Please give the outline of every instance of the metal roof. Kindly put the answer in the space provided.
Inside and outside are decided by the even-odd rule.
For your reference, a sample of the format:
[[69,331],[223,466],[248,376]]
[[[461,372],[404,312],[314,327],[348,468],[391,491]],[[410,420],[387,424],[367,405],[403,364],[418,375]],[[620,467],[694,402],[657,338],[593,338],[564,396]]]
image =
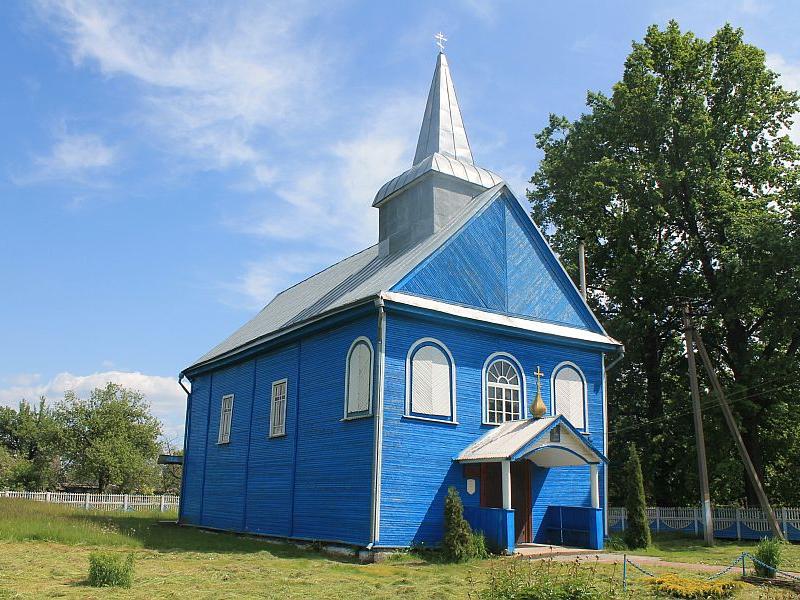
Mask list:
[[[489,462],[503,460],[517,460],[523,458],[532,458],[538,451],[555,452],[562,452],[566,450],[566,454],[572,454],[579,460],[575,463],[573,458],[568,458],[564,464],[580,464],[602,462],[607,460],[598,450],[593,447],[583,435],[575,430],[562,415],[542,418],[511,421],[499,425],[486,433],[466,448],[455,458],[459,462]],[[556,443],[551,442],[545,433],[556,424],[561,430],[561,440]]]
[[230,336],[194,362],[187,370],[225,355],[231,354],[276,332],[310,320],[321,315],[377,295],[382,291],[387,291],[447,240],[484,206],[498,195],[505,186],[498,184],[468,202],[463,209],[447,226],[416,245],[395,254],[379,256],[377,244],[339,262],[278,294],[261,312]]
[[447,60],[444,52],[439,52],[435,70],[428,96],[422,125],[414,158],[415,165],[427,157],[435,153],[447,155],[465,163],[472,164],[473,158],[463,122]]
[[377,193],[373,202],[373,206],[379,206],[387,198],[429,172],[436,171],[449,175],[489,188],[495,186],[503,181],[500,176],[486,169],[438,153],[434,153],[382,186]]

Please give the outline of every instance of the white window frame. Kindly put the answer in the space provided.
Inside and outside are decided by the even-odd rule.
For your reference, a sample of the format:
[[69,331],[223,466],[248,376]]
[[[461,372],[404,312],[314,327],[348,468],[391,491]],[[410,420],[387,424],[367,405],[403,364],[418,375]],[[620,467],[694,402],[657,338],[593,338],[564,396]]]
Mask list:
[[576,427],[577,431],[588,432],[589,428],[588,397],[588,384],[586,376],[578,365],[571,361],[563,361],[555,366],[551,374],[550,383],[550,391],[551,401],[550,414],[553,416],[560,414],[557,410],[557,401],[555,384],[558,372],[566,367],[574,369],[578,374],[582,381],[583,387],[583,404],[584,424],[584,428]]
[[500,359],[508,361],[516,368],[520,381],[520,420],[527,419],[527,403],[526,399],[527,385],[525,373],[521,363],[512,354],[505,352],[495,352],[486,359],[483,366],[481,375],[482,403],[482,424],[485,425],[497,426],[503,423],[498,423],[490,422],[488,418],[488,370],[492,363]]
[[[229,444],[230,440],[233,412],[234,398],[234,394],[227,394],[222,396],[220,406],[220,412],[218,438],[217,444],[220,445]],[[225,405],[228,400],[230,400],[230,408],[226,412]]]
[[[349,420],[368,417],[372,416],[372,408],[374,389],[374,351],[372,343],[370,339],[364,336],[358,336],[351,344],[347,353],[345,373],[344,408],[343,420]],[[369,350],[370,361],[369,362],[369,381],[368,404],[366,411],[348,412],[349,400],[349,389],[351,360],[355,347],[361,343],[365,343]]]
[[[284,378],[272,382],[271,389],[270,416],[268,438],[274,438],[286,436],[286,416],[288,400],[288,379]],[[281,404],[276,411],[276,404],[280,399],[276,395],[276,390],[282,385],[283,387],[283,396]],[[281,427],[280,431],[275,431],[276,417],[280,414],[280,423]]]
[[[412,344],[408,351],[406,359],[405,388],[405,404],[404,417],[409,418],[423,420],[428,420],[447,423],[457,424],[456,401],[456,365],[452,354],[447,346],[438,339],[430,337],[426,337],[418,340]],[[426,416],[421,413],[416,414],[412,412],[412,364],[413,358],[416,352],[426,345],[435,346],[444,353],[449,362],[450,376],[451,417],[432,415]]]

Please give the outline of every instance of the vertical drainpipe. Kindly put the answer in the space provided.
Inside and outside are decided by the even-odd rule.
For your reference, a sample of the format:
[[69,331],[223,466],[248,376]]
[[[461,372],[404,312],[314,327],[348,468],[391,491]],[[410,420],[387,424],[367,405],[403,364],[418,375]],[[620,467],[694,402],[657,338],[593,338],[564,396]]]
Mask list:
[[579,278],[579,289],[582,296],[586,301],[587,293],[586,275],[585,258],[585,244],[583,238],[578,238],[578,256]]
[[381,474],[382,458],[383,412],[385,357],[386,321],[384,302],[382,296],[378,296],[375,302],[378,309],[378,319],[377,346],[378,350],[377,371],[377,386],[374,405],[374,439],[373,472],[372,504],[371,519],[371,540],[368,547],[371,548],[378,542],[380,533]]

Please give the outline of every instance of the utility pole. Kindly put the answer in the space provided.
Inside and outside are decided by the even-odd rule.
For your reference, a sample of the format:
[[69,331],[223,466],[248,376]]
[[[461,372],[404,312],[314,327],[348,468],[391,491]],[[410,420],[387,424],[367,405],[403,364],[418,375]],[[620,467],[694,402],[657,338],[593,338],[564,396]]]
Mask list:
[[704,541],[707,546],[714,546],[713,527],[713,520],[710,497],[702,417],[694,351],[692,342],[694,335],[690,315],[689,303],[686,303],[683,309],[684,336],[688,363],[688,369],[692,399],[698,469],[701,488],[701,502],[703,511],[704,531]]
[[692,334],[715,392],[717,396],[726,422],[733,437],[749,478],[758,498],[761,508],[768,520],[773,536],[778,539],[784,539],[783,533],[769,502],[761,482],[746,448],[735,420],[720,383],[698,331],[692,330]]

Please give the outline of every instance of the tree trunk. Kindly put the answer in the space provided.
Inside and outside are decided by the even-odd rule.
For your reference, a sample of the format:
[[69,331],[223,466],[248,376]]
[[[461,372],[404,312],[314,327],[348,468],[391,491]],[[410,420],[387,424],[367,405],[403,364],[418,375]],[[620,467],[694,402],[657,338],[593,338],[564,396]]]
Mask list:
[[[743,419],[743,428],[742,435],[743,441],[757,474],[761,480],[762,486],[766,489],[764,482],[764,475],[763,460],[761,442],[759,438],[759,428],[762,412],[759,411]],[[760,506],[758,498],[756,494],[755,489],[743,468],[743,476],[745,480],[745,494],[748,506]]]
[[[661,433],[662,423],[661,418],[664,412],[663,384],[661,370],[661,341],[659,333],[654,326],[648,326],[644,332],[643,341],[643,354],[642,358],[646,381],[647,417],[651,424],[649,431],[651,439]],[[642,440],[643,448],[651,450],[643,453],[644,458],[647,468],[646,487],[650,490],[653,501],[658,505],[669,504],[669,490],[665,489],[666,478],[660,476],[660,468],[664,465],[658,452],[653,452],[652,442],[648,443]]]

